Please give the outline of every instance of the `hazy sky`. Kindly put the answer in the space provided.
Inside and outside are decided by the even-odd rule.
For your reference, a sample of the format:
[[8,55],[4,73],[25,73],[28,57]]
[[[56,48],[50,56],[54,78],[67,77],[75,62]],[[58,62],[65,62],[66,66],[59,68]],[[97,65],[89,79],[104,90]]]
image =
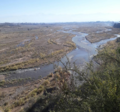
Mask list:
[[72,22],[91,21],[120,21],[120,0],[0,0],[0,22]]

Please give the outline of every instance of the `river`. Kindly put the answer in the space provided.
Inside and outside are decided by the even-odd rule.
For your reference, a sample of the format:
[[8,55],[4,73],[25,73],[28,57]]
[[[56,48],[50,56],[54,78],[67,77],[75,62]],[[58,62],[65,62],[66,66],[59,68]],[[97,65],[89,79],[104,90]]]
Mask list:
[[[75,62],[77,66],[81,69],[83,69],[87,62],[89,62],[92,58],[93,56],[97,54],[97,48],[102,45],[108,42],[109,41],[115,40],[117,38],[117,34],[116,37],[108,39],[103,40],[99,41],[101,42],[91,43],[87,40],[86,40],[85,36],[89,35],[84,33],[79,32],[75,32],[71,30],[67,31],[63,31],[61,30],[62,32],[67,33],[73,34],[76,35],[76,36],[72,38],[72,40],[76,45],[76,49],[75,49],[69,53],[68,52],[67,56],[72,63]],[[48,64],[50,65],[46,65],[41,67],[36,68],[36,70],[32,69],[28,69],[18,70],[14,72],[14,75],[13,73],[8,77],[5,79],[12,80],[14,77],[15,79],[20,78],[26,78],[31,77],[33,79],[37,79],[41,78],[46,77],[49,73],[54,71],[54,67],[53,64]],[[66,57],[63,57],[61,60],[62,60],[65,64],[67,60]],[[63,65],[59,62],[55,62],[57,65],[57,63],[61,66]]]

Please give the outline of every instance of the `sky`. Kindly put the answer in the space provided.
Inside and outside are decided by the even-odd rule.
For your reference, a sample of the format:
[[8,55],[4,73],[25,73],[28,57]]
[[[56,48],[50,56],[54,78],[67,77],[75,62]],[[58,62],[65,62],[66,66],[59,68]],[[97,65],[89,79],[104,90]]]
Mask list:
[[75,22],[102,21],[120,21],[120,0],[0,0],[0,23],[7,22],[12,22],[16,23],[25,22],[44,23],[63,22]]

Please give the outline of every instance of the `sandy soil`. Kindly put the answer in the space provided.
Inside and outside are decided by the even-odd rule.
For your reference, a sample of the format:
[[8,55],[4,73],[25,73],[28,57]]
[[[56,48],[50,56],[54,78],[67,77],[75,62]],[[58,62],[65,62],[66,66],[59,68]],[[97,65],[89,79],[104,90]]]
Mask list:
[[[109,28],[104,29],[101,30],[97,32],[97,31],[90,33],[87,37],[86,35],[87,40],[91,42],[91,43],[98,42],[101,40],[102,40],[115,37],[115,34],[119,34],[120,30],[120,29],[116,29],[116,28],[109,27]],[[108,30],[111,29],[111,31],[107,31],[107,30],[108,29]]]

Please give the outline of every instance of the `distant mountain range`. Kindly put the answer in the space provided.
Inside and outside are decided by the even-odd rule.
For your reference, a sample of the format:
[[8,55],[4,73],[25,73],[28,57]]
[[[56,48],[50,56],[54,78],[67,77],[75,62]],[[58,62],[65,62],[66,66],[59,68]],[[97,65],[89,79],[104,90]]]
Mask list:
[[[82,25],[87,24],[104,24],[112,26],[110,25],[114,26],[113,25],[115,26],[119,25],[112,21],[96,21],[94,22],[62,22],[48,23],[6,23],[8,22],[4,23],[0,23],[0,26],[10,26],[23,25],[51,25],[64,24],[72,24],[70,25],[75,24],[84,24]],[[119,24],[120,24],[120,23],[119,22]],[[116,25],[114,25],[114,24],[115,24]]]

